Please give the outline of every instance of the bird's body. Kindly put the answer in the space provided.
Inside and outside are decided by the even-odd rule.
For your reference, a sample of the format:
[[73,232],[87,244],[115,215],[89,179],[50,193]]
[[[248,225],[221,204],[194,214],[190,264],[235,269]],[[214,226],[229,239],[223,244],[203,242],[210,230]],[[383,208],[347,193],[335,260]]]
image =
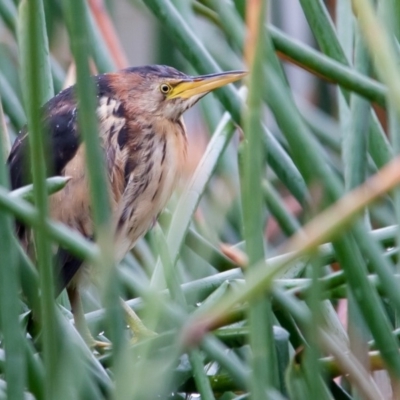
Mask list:
[[[165,206],[178,182],[187,153],[187,139],[182,114],[209,91],[243,77],[243,72],[224,73],[200,77],[190,77],[170,67],[162,66],[147,66],[126,69],[118,72],[96,76],[98,129],[108,175],[108,183],[115,241],[115,260],[120,260],[149,228],[155,219]],[[49,198],[50,217],[78,231],[86,237],[94,240],[88,177],[85,164],[85,146],[80,137],[77,117],[79,110],[73,86],[56,95],[44,107],[43,127],[47,130],[49,146],[48,175],[60,175],[72,177],[64,189]],[[30,182],[31,178],[26,160],[28,155],[27,134],[25,129],[13,145],[8,161],[12,190]],[[76,274],[83,263],[61,249],[59,253],[59,289],[79,285],[82,273]],[[21,239],[27,241],[27,230],[21,225],[17,231]]]
[[[111,209],[115,234],[116,260],[120,260],[133,246],[137,239],[147,231],[154,219],[165,206],[178,182],[187,153],[187,138],[182,119],[173,122],[134,111],[124,113],[122,105],[126,100],[115,94],[99,97],[97,110],[99,125],[99,132],[108,172]],[[85,168],[85,146],[81,143],[76,152],[61,171],[62,175],[71,177],[69,184],[61,191],[50,197],[50,213],[53,218],[74,228],[87,237],[93,237],[93,225],[90,211],[88,178]],[[102,84],[106,81],[102,75]]]

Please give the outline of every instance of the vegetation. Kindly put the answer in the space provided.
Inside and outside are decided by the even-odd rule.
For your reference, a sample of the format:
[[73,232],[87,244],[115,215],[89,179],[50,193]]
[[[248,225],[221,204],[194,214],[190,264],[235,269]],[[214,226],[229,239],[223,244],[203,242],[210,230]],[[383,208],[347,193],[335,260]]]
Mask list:
[[[319,50],[313,49],[266,22],[267,1],[221,0],[197,0],[193,1],[151,0],[131,4],[149,11],[169,38],[161,59],[195,75],[244,68],[250,71],[244,87],[230,85],[203,99],[200,109],[211,138],[194,171],[152,229],[119,266],[114,266],[109,236],[110,216],[101,168],[101,154],[97,136],[90,73],[111,71],[124,66],[126,60],[112,26],[112,2],[102,9],[102,1],[0,0],[0,14],[8,39],[0,44],[0,136],[0,399],[38,399],[204,399],[379,399],[400,398],[399,314],[400,310],[399,270],[400,172],[400,73],[399,69],[400,7],[396,1],[336,0],[335,26],[323,0],[299,0]],[[73,68],[57,58],[53,41],[58,29],[66,29],[76,69],[77,88],[82,111],[81,127],[88,149],[88,163],[97,240],[96,244],[48,218],[48,196],[68,184],[68,179],[60,177],[45,179],[45,138],[42,134],[39,107],[73,80]],[[89,349],[73,326],[65,293],[54,302],[53,275],[53,249],[58,244],[98,269],[101,284],[89,288],[84,302],[87,322],[95,337],[113,343],[111,348],[102,352]],[[6,163],[10,143],[24,124],[28,123],[34,185],[10,193]],[[305,99],[296,101],[281,60],[289,61],[319,77],[330,104],[321,111],[320,104],[304,107]],[[159,335],[135,343],[125,325],[119,295]],[[33,227],[38,259],[32,262],[14,236],[14,217]],[[200,20],[217,38],[209,41],[196,30]]]

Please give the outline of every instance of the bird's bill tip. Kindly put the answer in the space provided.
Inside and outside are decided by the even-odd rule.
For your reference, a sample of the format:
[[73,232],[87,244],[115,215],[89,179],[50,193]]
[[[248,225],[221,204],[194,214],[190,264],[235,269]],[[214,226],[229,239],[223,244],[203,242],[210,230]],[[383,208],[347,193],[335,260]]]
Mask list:
[[228,72],[216,73],[214,74],[192,77],[186,80],[186,79],[178,83],[173,89],[169,97],[170,99],[179,97],[184,98],[189,98],[196,95],[204,94],[233,82],[237,81],[241,79],[248,74],[246,71],[230,71]]

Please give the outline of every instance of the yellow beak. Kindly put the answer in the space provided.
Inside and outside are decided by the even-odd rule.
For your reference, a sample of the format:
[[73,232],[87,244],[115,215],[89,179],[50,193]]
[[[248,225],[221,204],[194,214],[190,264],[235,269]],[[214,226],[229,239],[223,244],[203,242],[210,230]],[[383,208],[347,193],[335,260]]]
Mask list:
[[228,71],[230,72],[216,73],[217,74],[204,75],[183,80],[174,86],[167,98],[171,99],[179,97],[187,99],[193,96],[207,93],[215,89],[219,88],[223,86],[241,79],[248,73],[244,71]]

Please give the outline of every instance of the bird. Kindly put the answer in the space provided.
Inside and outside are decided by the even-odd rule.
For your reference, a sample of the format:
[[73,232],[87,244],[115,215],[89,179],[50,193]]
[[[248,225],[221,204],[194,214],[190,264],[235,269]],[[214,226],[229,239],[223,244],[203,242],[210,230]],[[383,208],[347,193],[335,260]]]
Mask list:
[[[187,75],[170,66],[160,65],[146,65],[98,75],[92,77],[96,89],[98,132],[107,174],[116,262],[120,261],[134,246],[137,241],[147,232],[167,203],[179,181],[187,154],[187,132],[181,115],[211,91],[241,79],[246,75],[246,71],[231,71],[198,76]],[[48,145],[47,176],[67,176],[71,179],[62,190],[49,197],[49,213],[51,218],[66,225],[91,240],[95,240],[87,172],[85,168],[85,145],[80,135],[78,121],[79,107],[75,86],[71,86],[50,99],[42,108],[42,124],[46,132]],[[88,275],[95,274],[88,265],[60,247],[56,255],[56,296],[66,287],[76,327],[87,342],[96,343],[85,326],[81,297]],[[25,126],[21,131],[14,143],[7,161],[12,191],[32,182],[28,159],[28,130]],[[17,222],[16,231],[21,242],[26,249],[31,241],[29,229]],[[135,334],[149,333],[134,313],[129,313],[131,325],[136,325]],[[127,313],[131,311],[129,307],[125,306]]]

